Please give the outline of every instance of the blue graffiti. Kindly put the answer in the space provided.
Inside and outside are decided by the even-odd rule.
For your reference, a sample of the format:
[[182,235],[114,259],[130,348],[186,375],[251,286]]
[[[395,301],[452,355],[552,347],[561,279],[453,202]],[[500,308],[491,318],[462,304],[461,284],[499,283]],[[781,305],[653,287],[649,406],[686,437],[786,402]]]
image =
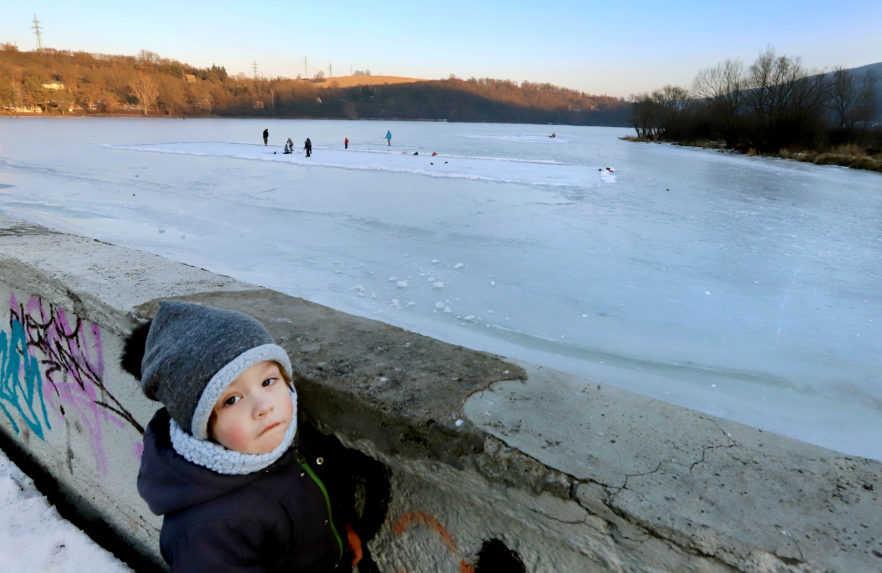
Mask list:
[[[16,433],[19,434],[19,427],[7,406],[16,409],[32,432],[40,438],[45,439],[42,424],[37,411],[41,411],[43,421],[48,429],[52,429],[48,419],[42,391],[42,380],[38,360],[28,354],[28,346],[24,328],[18,320],[11,319],[11,336],[4,332],[0,332],[0,407],[9,419]],[[22,371],[24,375],[24,381],[20,380]]]

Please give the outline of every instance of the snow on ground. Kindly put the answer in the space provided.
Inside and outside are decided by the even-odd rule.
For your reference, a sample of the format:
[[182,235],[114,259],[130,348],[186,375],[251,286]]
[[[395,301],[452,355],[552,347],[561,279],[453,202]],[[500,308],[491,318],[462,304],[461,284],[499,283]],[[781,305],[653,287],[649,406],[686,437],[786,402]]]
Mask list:
[[[882,194],[879,174],[664,145],[635,144],[618,140],[627,129],[409,122],[253,120],[0,119],[0,212],[56,228],[151,252],[445,340],[537,363],[850,453],[882,459],[882,355]],[[301,141],[308,135],[315,145],[313,158],[280,154],[286,137]],[[263,128],[269,127],[271,146],[259,144]],[[381,138],[389,126],[394,138],[390,149]]]
[[93,573],[106,573],[132,571],[127,566],[94,542],[83,532],[59,516],[56,510],[35,487],[31,479],[24,474],[0,451],[0,515],[0,561],[4,572],[79,573],[86,571]]

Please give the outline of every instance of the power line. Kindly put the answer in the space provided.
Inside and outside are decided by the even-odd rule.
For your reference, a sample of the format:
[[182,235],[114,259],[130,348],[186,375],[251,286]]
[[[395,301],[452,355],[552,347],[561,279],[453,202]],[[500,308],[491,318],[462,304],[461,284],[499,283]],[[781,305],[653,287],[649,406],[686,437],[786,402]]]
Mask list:
[[39,21],[35,13],[34,15],[33,22],[33,28],[35,32],[37,48],[37,51],[42,51],[43,47],[42,48],[41,27]]

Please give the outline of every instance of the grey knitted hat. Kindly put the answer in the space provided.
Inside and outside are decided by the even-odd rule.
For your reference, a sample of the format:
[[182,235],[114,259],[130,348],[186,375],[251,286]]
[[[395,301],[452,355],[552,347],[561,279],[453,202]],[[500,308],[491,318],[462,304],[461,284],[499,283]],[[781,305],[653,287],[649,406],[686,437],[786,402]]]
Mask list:
[[162,402],[177,425],[197,439],[204,440],[208,437],[208,423],[216,401],[229,384],[250,367],[264,360],[277,361],[290,379],[291,371],[290,359],[284,349],[277,345],[262,325],[253,318],[242,313],[187,303],[170,301],[160,303],[160,308],[150,324],[141,365],[141,381],[143,390],[147,397]]

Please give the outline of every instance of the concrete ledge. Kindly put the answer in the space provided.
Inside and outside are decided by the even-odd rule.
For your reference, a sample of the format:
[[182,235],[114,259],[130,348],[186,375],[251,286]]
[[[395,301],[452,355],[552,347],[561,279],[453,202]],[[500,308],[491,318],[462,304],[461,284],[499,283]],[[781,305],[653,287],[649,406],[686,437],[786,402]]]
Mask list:
[[0,217],[0,296],[9,301],[0,314],[0,428],[44,467],[85,510],[98,513],[140,550],[156,557],[160,521],[149,512],[134,490],[143,428],[158,405],[143,398],[134,380],[116,366],[122,338],[139,320],[153,315],[159,299],[174,297],[244,311],[260,319],[291,355],[301,398],[301,417],[310,425],[386,466],[390,486],[378,527],[367,545],[380,571],[465,571],[492,566],[482,549],[490,539],[503,542],[530,571],[725,571],[863,571],[882,569],[882,463],[850,457],[554,371],[459,347],[150,255]]

